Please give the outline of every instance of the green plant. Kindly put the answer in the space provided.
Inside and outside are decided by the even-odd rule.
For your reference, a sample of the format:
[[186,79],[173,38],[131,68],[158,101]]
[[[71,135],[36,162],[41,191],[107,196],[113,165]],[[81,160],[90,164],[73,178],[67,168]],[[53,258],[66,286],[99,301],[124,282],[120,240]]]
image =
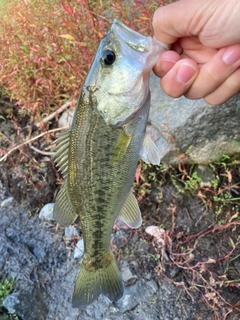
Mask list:
[[140,161],[136,171],[135,177],[135,181],[133,185],[135,191],[139,200],[143,199],[146,195],[150,194],[152,190],[151,189],[153,184],[155,184],[155,188],[159,189],[160,192],[160,188],[159,184],[161,184],[164,180],[164,175],[167,174],[167,168],[165,165],[161,164],[158,166],[154,166],[150,164],[147,164],[142,161]]
[[19,319],[17,315],[14,313],[10,313],[8,314],[9,320],[18,320]]
[[185,193],[193,195],[197,194],[198,191],[200,187],[200,182],[203,180],[197,175],[199,174],[195,171],[194,166],[191,165],[186,168],[185,165],[183,169],[180,168],[180,173],[177,173],[173,175],[171,175],[171,179],[178,192],[183,193]]
[[[6,297],[13,291],[14,287],[14,280],[8,280],[7,278],[3,277],[0,274],[0,315],[2,312],[6,313],[3,310],[3,302]],[[10,312],[2,319],[14,320],[18,320],[17,314]]]
[[0,281],[0,306],[1,308],[4,299],[12,292],[14,285],[14,281],[10,281],[6,278],[2,278]]

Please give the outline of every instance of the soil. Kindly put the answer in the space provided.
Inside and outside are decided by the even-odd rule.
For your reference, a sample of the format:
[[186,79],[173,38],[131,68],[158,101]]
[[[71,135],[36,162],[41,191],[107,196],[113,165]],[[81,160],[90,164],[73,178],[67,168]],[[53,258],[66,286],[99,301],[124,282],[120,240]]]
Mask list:
[[[181,179],[176,182],[171,176],[183,176],[182,170],[169,169],[164,172],[155,171],[154,178],[135,187],[143,217],[143,225],[137,230],[128,229],[122,222],[117,221],[113,231],[112,247],[120,266],[122,273],[130,273],[125,282],[126,290],[124,299],[115,305],[102,296],[91,306],[80,312],[69,309],[73,283],[77,272],[79,261],[72,260],[72,252],[78,237],[64,242],[64,228],[57,228],[55,223],[42,223],[37,216],[42,205],[54,201],[61,179],[48,152],[48,147],[54,138],[51,133],[13,152],[0,164],[0,202],[11,196],[15,201],[8,206],[0,208],[0,220],[2,241],[6,241],[8,248],[21,244],[20,250],[1,250],[8,253],[0,262],[0,273],[12,278],[14,261],[19,262],[20,268],[14,271],[18,275],[13,294],[27,288],[20,275],[23,269],[27,272],[31,283],[32,297],[26,296],[33,306],[35,304],[40,308],[35,310],[38,319],[173,319],[240,319],[240,222],[239,213],[240,209],[239,190],[235,188],[236,200],[223,206],[213,201],[213,196],[210,191],[203,192],[204,188],[196,192],[182,191]],[[1,156],[30,137],[36,136],[41,132],[32,125],[28,116],[18,114],[16,108],[8,100],[0,103],[0,123],[1,129],[0,142]],[[31,254],[35,258],[28,263],[31,270],[21,268],[24,263],[21,254]],[[27,319],[22,310],[14,309],[20,319],[35,320],[31,312]],[[146,232],[148,226],[159,226],[155,237]],[[237,167],[232,178],[235,184],[240,183],[240,174]],[[0,306],[0,319],[2,313],[7,310]],[[45,150],[43,155],[36,150]]]

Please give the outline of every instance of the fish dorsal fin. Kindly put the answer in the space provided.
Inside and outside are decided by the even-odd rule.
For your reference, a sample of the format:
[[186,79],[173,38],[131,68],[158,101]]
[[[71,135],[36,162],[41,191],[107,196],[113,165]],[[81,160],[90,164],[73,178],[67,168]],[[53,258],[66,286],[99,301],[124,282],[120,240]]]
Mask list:
[[54,149],[55,153],[53,157],[54,161],[55,161],[57,166],[62,174],[64,179],[68,178],[67,177],[68,165],[68,155],[69,145],[70,135],[70,131],[66,131],[60,135],[56,142],[56,145]]
[[74,222],[76,220],[77,216],[72,207],[67,191],[67,181],[65,181],[65,182],[62,186],[57,196],[54,207],[53,214],[55,220],[60,224],[64,226],[68,226]]
[[127,151],[127,150],[132,138],[132,136],[130,135],[124,130],[119,136],[117,140],[116,144],[114,148],[113,157],[113,161],[112,159],[113,164],[117,164],[125,155]]
[[140,153],[140,158],[146,163],[150,163],[154,165],[159,165],[160,163],[160,153],[157,147],[150,137],[145,133],[142,146]]
[[131,191],[128,196],[120,212],[119,217],[120,219],[130,227],[133,228],[138,228],[141,226],[142,222],[141,212],[140,211],[137,200]]

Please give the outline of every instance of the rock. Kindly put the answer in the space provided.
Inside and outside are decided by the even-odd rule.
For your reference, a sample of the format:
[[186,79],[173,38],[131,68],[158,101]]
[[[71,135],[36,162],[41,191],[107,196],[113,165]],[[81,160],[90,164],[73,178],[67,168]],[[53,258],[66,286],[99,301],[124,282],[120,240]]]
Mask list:
[[[132,292],[128,293],[127,294],[125,289],[125,293],[121,299],[116,303],[119,309],[122,313],[126,313],[124,312],[131,310],[136,307],[139,303],[136,298],[136,296],[131,293]],[[133,288],[131,287],[130,287],[131,289]]]
[[123,313],[127,311],[132,310],[138,305],[156,293],[158,289],[157,285],[154,280],[148,281],[141,279],[131,286],[126,288],[123,296],[116,304],[121,312]]
[[203,99],[195,100],[190,100],[184,97],[174,99],[167,96],[159,87],[159,79],[152,73],[150,78],[151,98],[151,105],[149,119],[149,124],[146,130],[152,135],[155,142],[161,153],[162,162],[170,164],[176,164],[180,162],[182,157],[186,157],[187,163],[207,164],[221,158],[224,153],[234,157],[240,154],[240,128],[239,124],[240,120],[240,94],[236,95],[225,103],[214,107],[206,103]]
[[69,240],[79,235],[79,233],[78,229],[72,226],[68,226],[70,227],[66,227],[65,230],[65,236],[67,240]]
[[129,266],[128,263],[124,262],[122,265],[121,271],[122,275],[122,279],[123,279],[125,285],[127,286],[131,285],[136,282],[137,276],[135,275],[133,275],[132,271],[131,271]]
[[59,119],[59,127],[71,126],[69,125],[71,125],[74,113],[74,110],[73,109],[69,109],[62,113],[61,117]]
[[152,276],[151,273],[146,273],[148,274],[143,275],[144,279],[146,280],[150,280]]
[[43,296],[40,292],[36,296],[32,292],[28,292],[24,290],[21,290],[8,296],[3,302],[4,307],[11,313],[14,313],[21,317],[22,320],[45,320],[48,312],[48,310],[45,303],[44,302]]
[[157,292],[158,291],[158,287],[155,281],[153,280],[147,282],[147,286],[150,290],[150,294],[152,295],[152,294]]
[[40,219],[49,220],[54,220],[53,215],[54,203],[49,203],[45,205],[44,206],[40,211],[39,216]]
[[5,199],[1,202],[1,207],[6,206],[8,206],[13,202],[14,198],[13,197],[9,197]]
[[[66,319],[65,315],[59,319],[51,308],[53,304],[52,299],[56,294],[56,301],[63,298],[60,303],[63,307],[66,300],[66,291],[70,295],[68,290],[66,290],[64,285],[59,288],[59,279],[63,277],[67,279],[66,273],[67,273],[69,266],[65,265],[65,270],[62,274],[58,275],[57,269],[67,261],[67,253],[65,245],[61,240],[62,236],[51,232],[44,228],[37,216],[33,217],[25,212],[20,212],[13,208],[0,207],[0,268],[1,274],[7,275],[10,279],[14,279],[14,292],[6,298],[3,303],[6,309],[17,314],[23,320],[39,320],[54,319],[59,320]],[[53,313],[52,317],[48,319],[48,313]],[[57,280],[57,285],[60,290],[56,289],[56,282]],[[54,301],[54,308],[57,306]]]
[[201,179],[200,184],[201,187],[208,187],[212,186],[213,183],[211,183],[215,180],[215,176],[213,170],[208,166],[198,165],[196,169],[196,172],[199,178]]
[[84,243],[83,239],[80,239],[77,243],[76,247],[74,251],[74,259],[79,259],[83,256],[84,250]]

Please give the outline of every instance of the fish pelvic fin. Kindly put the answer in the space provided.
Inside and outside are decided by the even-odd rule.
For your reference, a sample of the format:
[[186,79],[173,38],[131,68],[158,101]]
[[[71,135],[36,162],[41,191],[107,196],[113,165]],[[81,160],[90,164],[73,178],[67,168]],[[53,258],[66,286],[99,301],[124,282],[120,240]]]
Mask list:
[[53,214],[54,219],[60,224],[64,226],[68,226],[73,223],[76,219],[77,215],[73,209],[72,206],[71,202],[70,202],[67,190],[67,179],[64,184],[62,186],[57,196],[54,207]]
[[131,190],[119,214],[119,218],[131,228],[138,228],[141,226],[142,222],[141,212],[139,208],[137,200],[133,194]]
[[106,295],[110,300],[115,301],[119,300],[122,296],[124,291],[121,275],[113,255],[111,252],[105,254],[105,256],[101,267],[95,268],[91,265],[91,261],[86,261],[86,259],[83,259],[77,278],[74,289],[74,292],[72,300],[72,306],[75,308],[81,308],[90,304],[101,294]]
[[145,133],[142,146],[140,153],[140,157],[145,163],[149,163],[155,165],[159,165],[160,163],[161,157],[159,149],[157,147],[150,137]]

